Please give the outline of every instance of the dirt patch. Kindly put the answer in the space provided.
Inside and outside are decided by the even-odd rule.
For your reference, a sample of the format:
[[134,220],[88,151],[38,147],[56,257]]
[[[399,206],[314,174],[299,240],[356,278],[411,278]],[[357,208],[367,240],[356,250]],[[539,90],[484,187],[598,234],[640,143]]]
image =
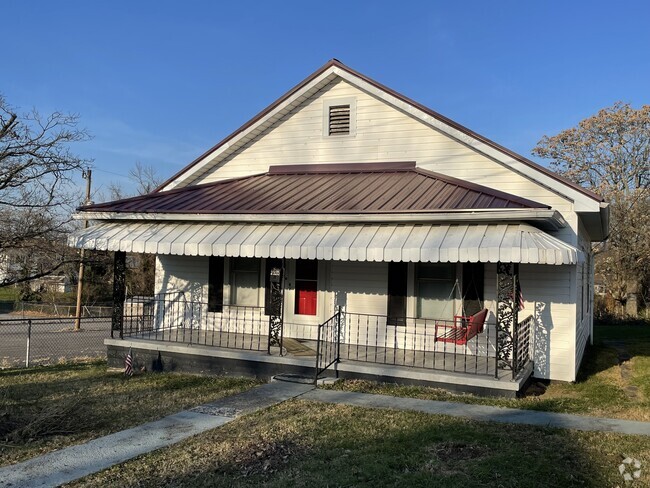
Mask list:
[[549,380],[537,380],[535,381],[531,381],[521,393],[519,397],[536,397],[544,395],[549,385]]

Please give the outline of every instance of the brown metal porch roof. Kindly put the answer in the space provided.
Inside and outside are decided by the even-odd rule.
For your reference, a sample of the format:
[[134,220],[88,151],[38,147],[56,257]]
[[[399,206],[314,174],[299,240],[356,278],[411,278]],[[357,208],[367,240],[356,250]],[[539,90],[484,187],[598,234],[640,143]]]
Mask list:
[[218,213],[245,214],[272,213],[291,214],[402,213],[498,209],[549,209],[546,205],[454,178],[417,168],[414,162],[397,163],[375,163],[273,166],[268,173],[163,191],[127,199],[80,207],[79,211],[154,213],[192,213],[203,214]]

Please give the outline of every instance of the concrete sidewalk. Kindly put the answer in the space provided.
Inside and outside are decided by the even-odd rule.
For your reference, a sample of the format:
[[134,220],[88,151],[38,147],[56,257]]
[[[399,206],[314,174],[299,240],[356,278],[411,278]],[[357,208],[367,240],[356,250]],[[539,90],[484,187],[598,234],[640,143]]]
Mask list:
[[281,382],[275,382],[260,386],[239,394],[228,397],[133,428],[43,455],[18,464],[0,468],[0,487],[22,488],[53,487],[73,481],[87,475],[97,472],[154,450],[174,444],[192,436],[223,425],[233,420],[238,416],[260,410],[300,395],[314,387],[309,385]]
[[633,421],[557,413],[450,402],[392,397],[393,396],[341,391],[316,389],[301,395],[300,399],[373,408],[380,408],[404,410],[466,418],[481,421],[517,424],[588,431],[610,432],[633,435],[650,435],[650,422]]

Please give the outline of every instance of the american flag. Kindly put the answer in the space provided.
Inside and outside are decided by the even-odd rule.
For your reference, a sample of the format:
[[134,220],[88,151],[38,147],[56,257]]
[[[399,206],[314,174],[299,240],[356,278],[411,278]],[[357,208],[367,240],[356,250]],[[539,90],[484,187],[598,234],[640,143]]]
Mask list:
[[125,370],[124,372],[125,376],[131,377],[133,374],[133,361],[132,352],[131,348],[130,348],[125,360]]

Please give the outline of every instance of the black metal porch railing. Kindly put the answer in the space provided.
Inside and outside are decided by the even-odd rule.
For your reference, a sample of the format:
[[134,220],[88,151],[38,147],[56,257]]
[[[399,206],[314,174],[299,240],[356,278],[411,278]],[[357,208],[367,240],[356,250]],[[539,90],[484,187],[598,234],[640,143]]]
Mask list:
[[[512,369],[512,377],[516,378],[532,360],[531,353],[531,342],[534,320],[532,316],[517,324],[513,336],[513,351],[510,364],[499,364],[497,330],[495,322],[485,322],[481,331],[474,335],[462,335],[467,324],[465,320],[448,320],[407,318],[404,325],[392,325],[387,316],[344,312],[340,311],[319,327],[316,366],[316,378],[328,369],[342,360],[358,361],[479,375],[488,375],[496,378],[507,377]],[[448,334],[449,330],[459,334]]]
[[[496,378],[517,377],[532,360],[531,348],[534,320],[532,316],[520,322],[511,330],[512,348],[505,362],[498,353],[497,324],[487,321],[474,333],[467,333],[467,322],[462,319],[452,320],[408,318],[395,325],[388,316],[346,312],[338,309],[333,316],[319,326],[285,323],[285,337],[297,339],[306,350],[315,349],[315,378],[333,368],[338,375],[337,364],[343,360],[480,375],[489,375]],[[143,297],[130,297],[125,301],[122,334],[127,337],[256,351],[267,351],[269,342],[269,316],[264,314],[264,307],[223,305],[218,312],[210,311],[207,302],[190,300],[182,293]]]
[[199,345],[258,351],[266,351],[268,346],[268,317],[264,315],[264,307],[223,305],[218,312],[209,311],[207,302],[188,300],[183,293],[178,294],[163,294],[152,297],[129,297],[125,302],[123,328],[123,336]]
[[316,353],[315,382],[316,383],[320,375],[333,365],[335,366],[335,374],[338,378],[338,370],[335,365],[340,361],[340,352],[341,342],[340,337],[342,313],[340,307],[335,314],[329,319],[318,326]]
[[532,315],[517,324],[513,340],[513,378],[517,377],[521,371],[525,369],[528,363],[532,361],[531,350],[532,329],[534,325],[534,319]]
[[346,313],[341,335],[342,343],[340,347],[342,359],[456,372],[487,375],[497,374],[496,352],[495,347],[496,329],[494,324],[485,322],[482,331],[473,336],[459,336],[450,338],[448,331],[462,331],[463,324],[459,321],[432,319],[406,318],[405,325],[392,325],[386,316],[353,313]]

